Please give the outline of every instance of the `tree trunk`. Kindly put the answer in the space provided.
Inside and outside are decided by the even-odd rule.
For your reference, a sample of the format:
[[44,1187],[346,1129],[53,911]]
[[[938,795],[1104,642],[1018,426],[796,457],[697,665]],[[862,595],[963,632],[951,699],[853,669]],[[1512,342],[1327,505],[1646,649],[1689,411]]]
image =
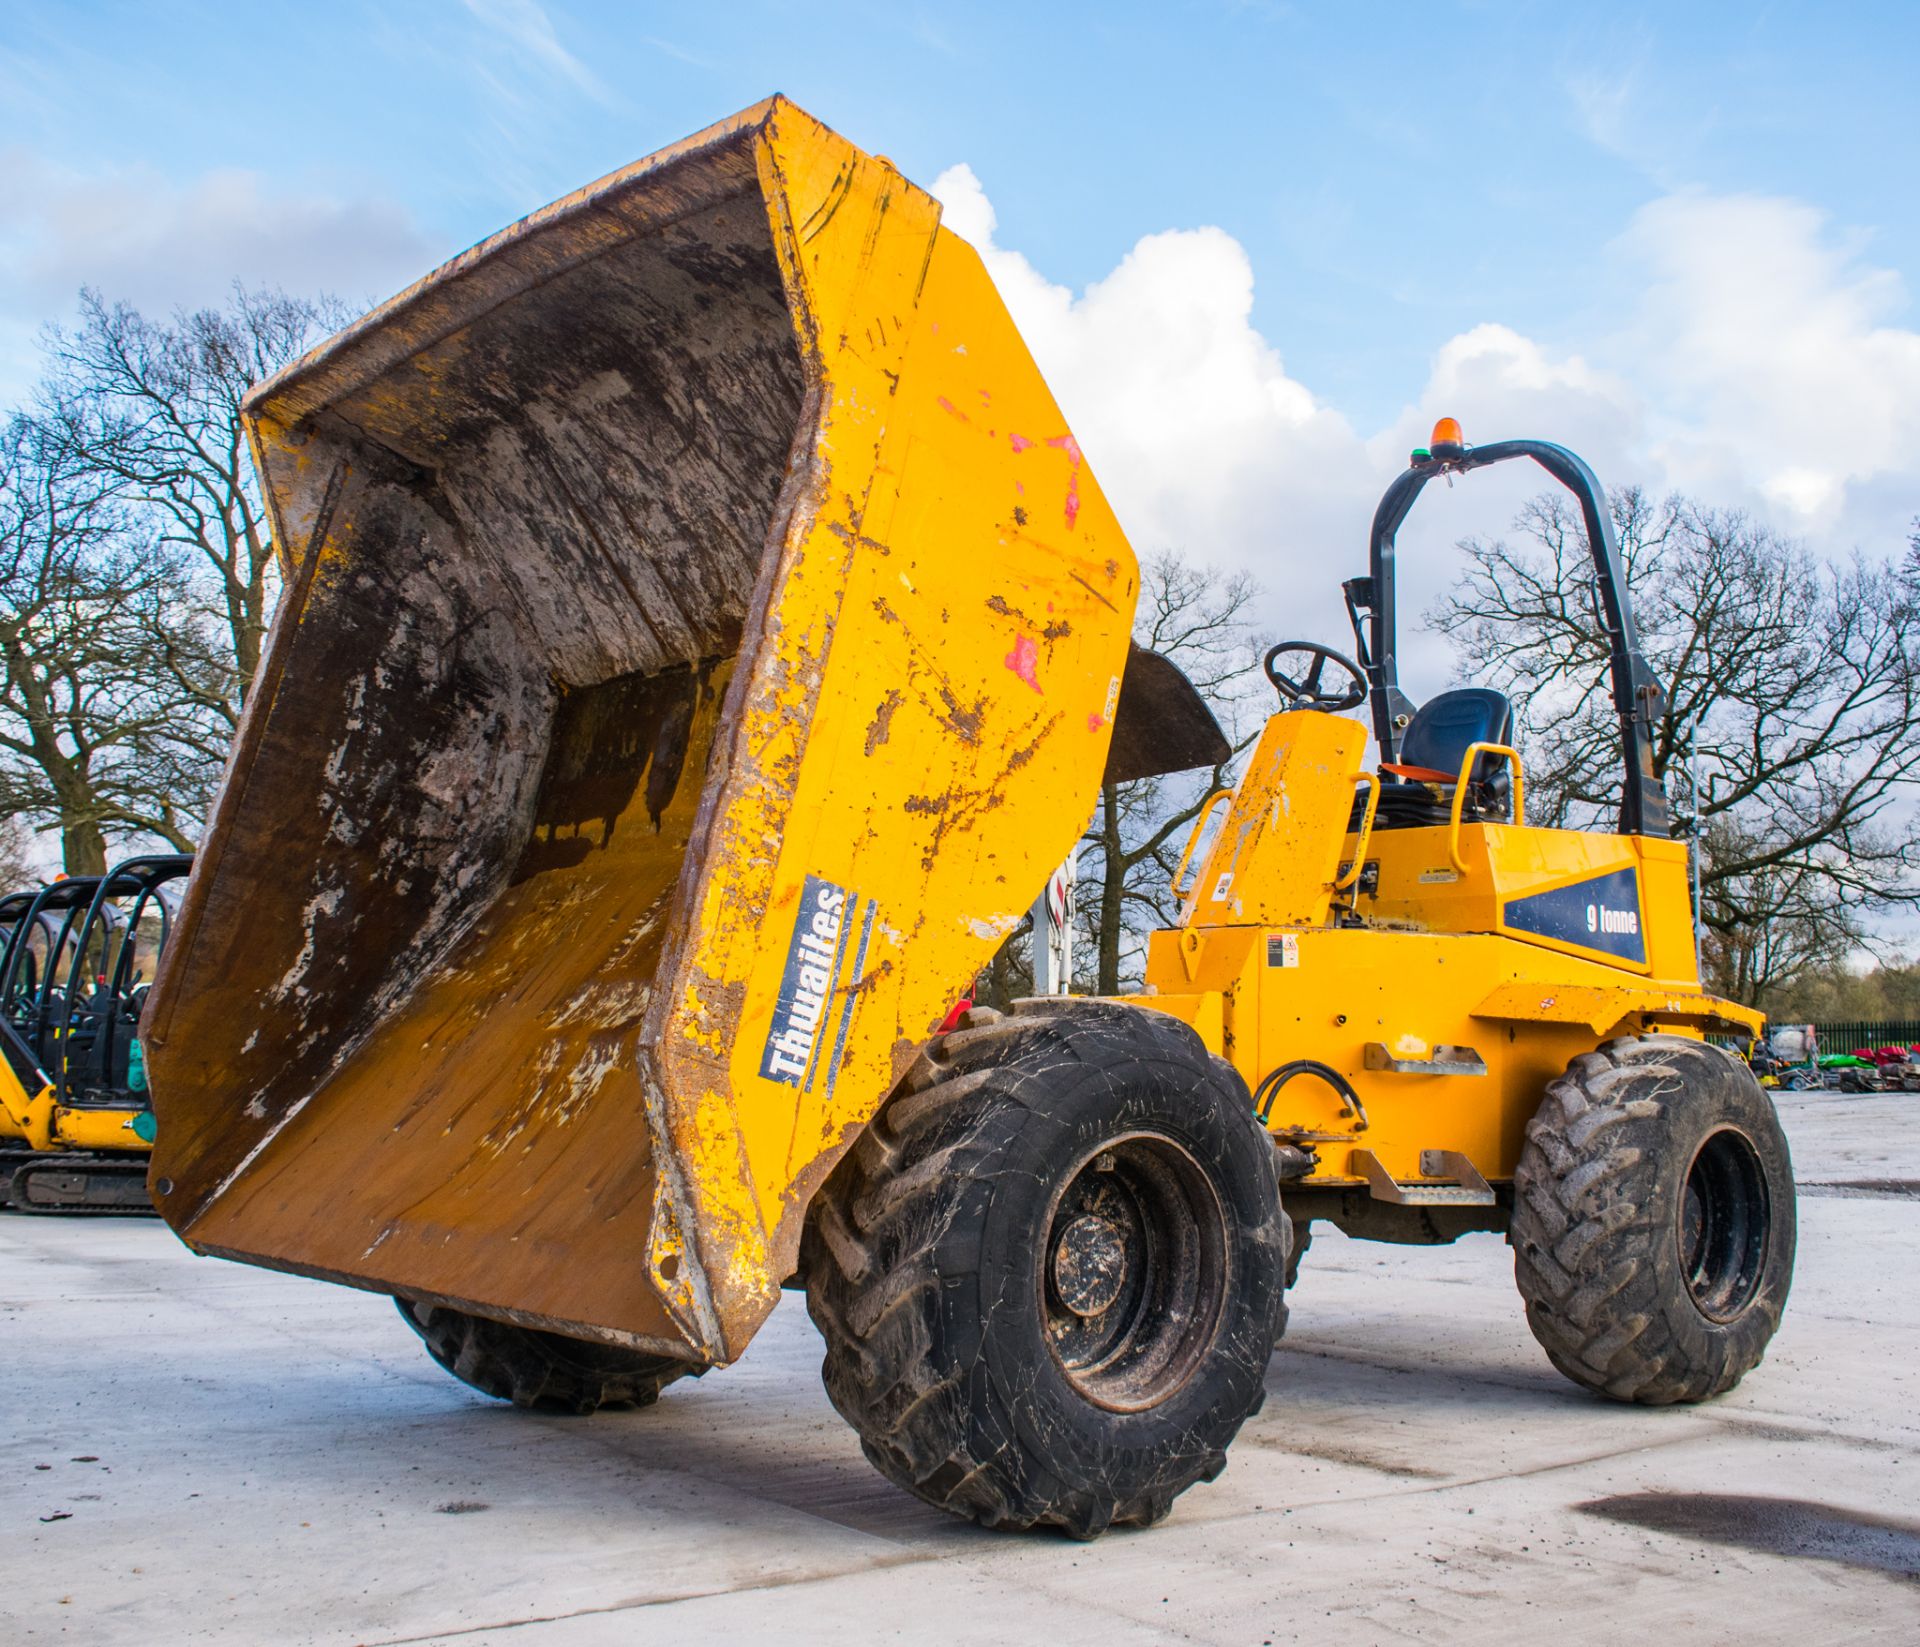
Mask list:
[[1098,964],[1096,993],[1103,996],[1119,993],[1120,947],[1124,926],[1124,894],[1128,868],[1119,815],[1118,785],[1103,784],[1099,847],[1103,861],[1098,932]]
[[98,823],[90,817],[62,823],[63,868],[70,875],[79,876],[105,875],[107,868],[106,842]]
[[60,749],[49,729],[36,728],[34,759],[44,775],[57,806],[62,840],[63,869],[70,875],[103,875],[107,870],[106,841],[100,821],[101,810],[85,755],[73,758]]
[[1032,993],[1032,974],[1026,958],[1031,954],[1031,924],[1023,921],[997,951],[977,981],[976,1004],[1007,1012],[1013,1002]]

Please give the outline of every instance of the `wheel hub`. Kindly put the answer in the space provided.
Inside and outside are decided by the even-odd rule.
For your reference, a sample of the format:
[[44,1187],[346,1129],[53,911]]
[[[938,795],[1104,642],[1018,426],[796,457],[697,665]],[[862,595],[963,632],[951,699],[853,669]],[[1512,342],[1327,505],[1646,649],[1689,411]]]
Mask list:
[[1731,1322],[1752,1303],[1764,1272],[1770,1214],[1765,1180],[1755,1148],[1743,1133],[1728,1127],[1705,1139],[1690,1166],[1679,1209],[1678,1237],[1690,1298],[1703,1315],[1715,1322]]
[[1060,1370],[1085,1399],[1111,1411],[1143,1411],[1169,1399],[1185,1386],[1213,1342],[1229,1285],[1228,1232],[1224,1213],[1203,1169],[1183,1145],[1154,1134],[1134,1134],[1110,1140],[1070,1170],[1049,1214],[1048,1237],[1037,1259],[1046,1341]]
[[1117,1300],[1129,1277],[1127,1246],[1121,1232],[1105,1219],[1095,1215],[1083,1215],[1068,1222],[1060,1231],[1054,1249],[1052,1274],[1055,1290],[1061,1302],[1075,1315],[1087,1320],[1103,1313]]

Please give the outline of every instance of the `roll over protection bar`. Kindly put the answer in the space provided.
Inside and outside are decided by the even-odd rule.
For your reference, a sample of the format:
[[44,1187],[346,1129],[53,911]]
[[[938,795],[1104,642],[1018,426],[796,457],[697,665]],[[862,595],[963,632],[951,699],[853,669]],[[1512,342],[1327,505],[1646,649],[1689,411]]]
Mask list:
[[1397,614],[1394,557],[1396,534],[1427,482],[1441,474],[1471,470],[1516,458],[1531,458],[1577,499],[1594,565],[1609,646],[1612,695],[1619,719],[1624,769],[1618,828],[1622,834],[1661,836],[1669,834],[1669,807],[1663,785],[1654,768],[1655,729],[1666,707],[1663,687],[1641,650],[1621,560],[1601,485],[1588,465],[1572,451],[1551,442],[1516,438],[1475,447],[1435,444],[1431,456],[1417,459],[1389,485],[1376,510],[1371,529],[1368,576],[1342,585],[1362,662],[1369,680],[1371,716],[1384,761],[1397,760],[1402,735],[1415,707],[1402,691],[1397,680]]

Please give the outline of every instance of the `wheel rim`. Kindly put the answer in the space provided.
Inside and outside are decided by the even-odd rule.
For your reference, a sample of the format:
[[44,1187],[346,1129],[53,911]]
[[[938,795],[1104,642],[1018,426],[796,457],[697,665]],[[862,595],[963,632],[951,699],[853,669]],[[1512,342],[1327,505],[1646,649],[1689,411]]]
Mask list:
[[1207,1173],[1186,1149],[1159,1134],[1134,1134],[1110,1141],[1077,1161],[1051,1205],[1039,1276],[1044,1333],[1055,1362],[1081,1396],[1110,1411],[1139,1411],[1158,1405],[1184,1386],[1215,1340],[1228,1290],[1229,1258],[1225,1216]]
[[1737,1317],[1753,1302],[1762,1280],[1770,1220],[1770,1205],[1764,1172],[1755,1146],[1745,1134],[1729,1127],[1712,1134],[1699,1147],[1689,1168],[1679,1210],[1678,1233],[1680,1255],[1692,1303],[1709,1320],[1725,1323]]

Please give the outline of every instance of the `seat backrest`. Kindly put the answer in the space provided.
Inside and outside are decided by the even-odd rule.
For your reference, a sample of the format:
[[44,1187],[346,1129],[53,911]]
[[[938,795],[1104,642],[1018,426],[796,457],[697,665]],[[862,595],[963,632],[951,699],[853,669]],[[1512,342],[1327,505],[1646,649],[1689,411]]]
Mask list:
[[[1469,746],[1476,742],[1510,744],[1513,731],[1513,706],[1504,694],[1485,688],[1467,688],[1445,691],[1418,708],[1402,739],[1399,760],[1407,764],[1456,774]],[[1484,781],[1490,776],[1486,769],[1499,758],[1485,757],[1476,765],[1475,780]]]

